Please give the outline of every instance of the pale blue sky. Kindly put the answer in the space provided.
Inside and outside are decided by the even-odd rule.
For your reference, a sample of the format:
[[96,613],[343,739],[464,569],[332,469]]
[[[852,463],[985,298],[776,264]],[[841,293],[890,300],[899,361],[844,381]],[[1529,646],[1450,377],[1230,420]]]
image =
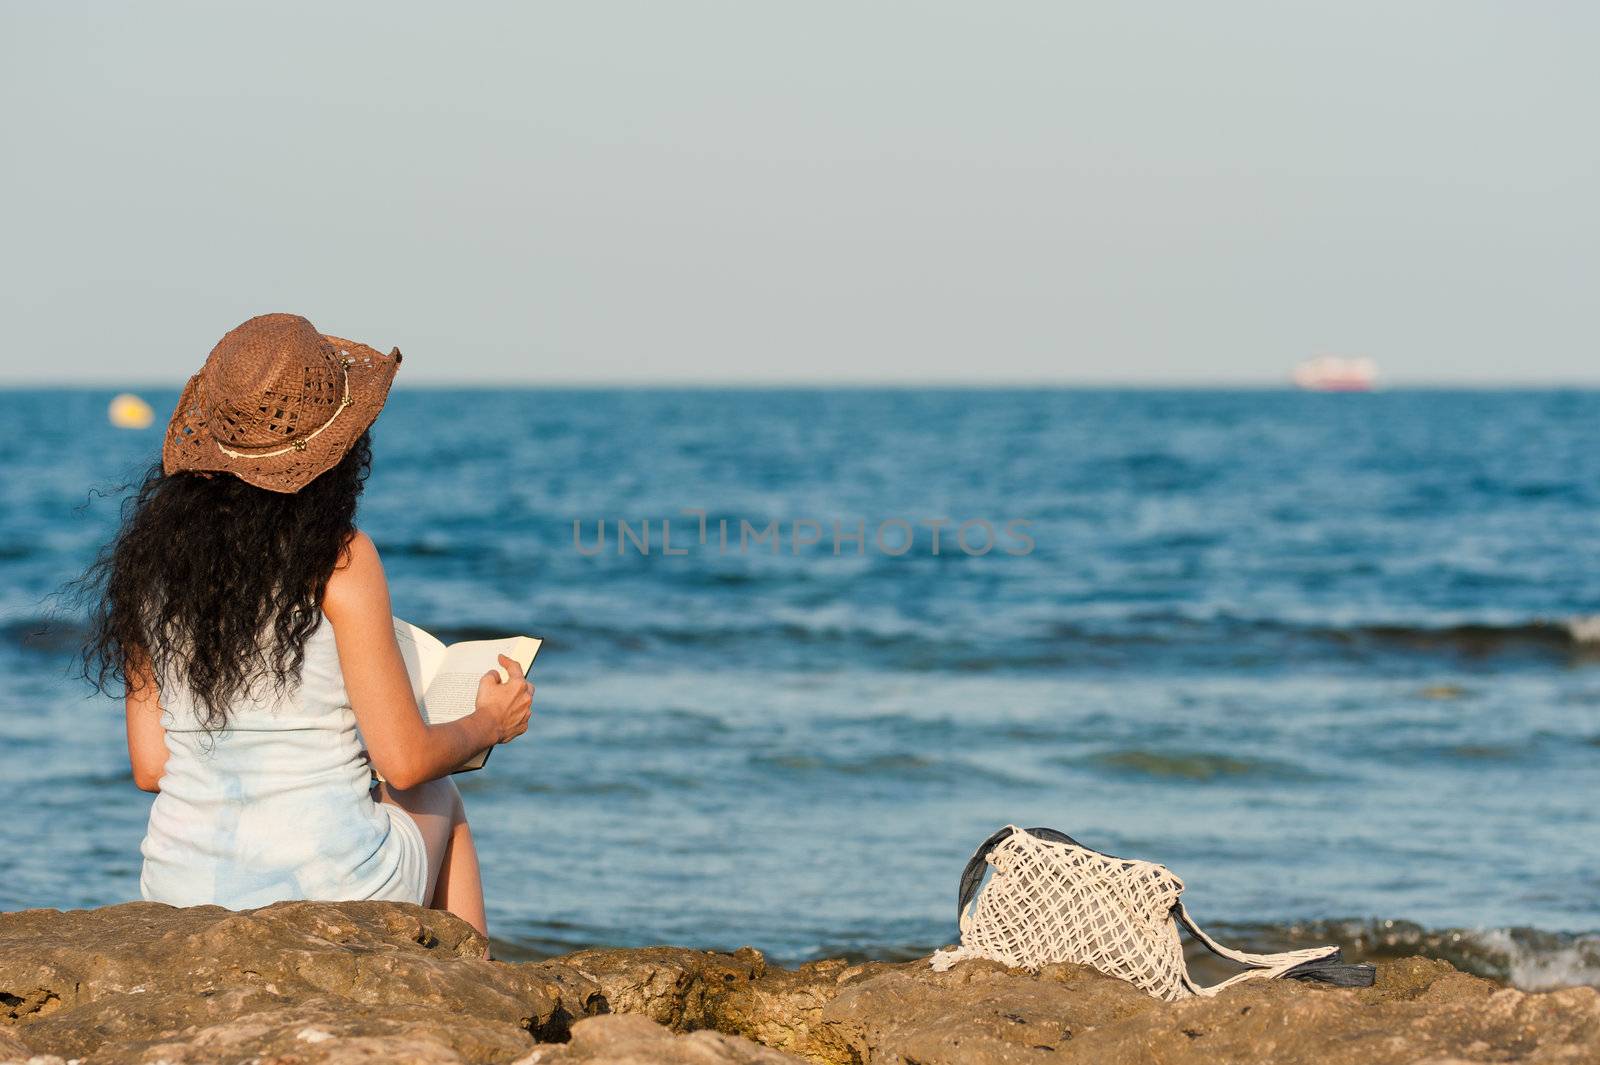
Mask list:
[[557,4],[0,2],[4,231],[0,256],[0,382],[178,383],[227,329],[254,312],[296,310],[331,332],[405,350],[407,382],[1280,382],[1296,359],[1323,352],[1373,355],[1394,381],[1600,382],[1600,139],[1593,132],[1600,87],[1600,12],[1580,2],[937,3],[575,2]]

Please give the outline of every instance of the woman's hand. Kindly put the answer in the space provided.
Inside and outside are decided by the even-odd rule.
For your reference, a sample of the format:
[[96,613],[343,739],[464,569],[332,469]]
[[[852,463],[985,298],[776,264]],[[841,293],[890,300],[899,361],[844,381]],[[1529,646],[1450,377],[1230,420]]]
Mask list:
[[497,671],[491,669],[480,680],[475,705],[477,711],[490,719],[497,731],[497,743],[505,743],[526,732],[530,722],[533,687],[523,676],[520,664],[505,655],[499,655],[499,661],[509,679],[502,681]]

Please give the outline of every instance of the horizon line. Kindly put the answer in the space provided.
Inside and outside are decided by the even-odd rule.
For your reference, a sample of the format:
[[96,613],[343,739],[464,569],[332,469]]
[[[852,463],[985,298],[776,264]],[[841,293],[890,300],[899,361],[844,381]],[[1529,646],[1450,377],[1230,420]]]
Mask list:
[[[395,387],[404,391],[492,391],[500,389],[570,391],[1002,391],[1025,389],[1069,391],[1319,392],[1299,387],[1289,380],[1251,379],[1208,381],[1177,378],[1167,380],[1039,379],[940,379],[925,381],[862,379],[797,380],[799,379],[641,379],[618,381],[576,379],[496,381],[491,379],[398,381]],[[1404,378],[1383,382],[1363,392],[1376,393],[1399,391],[1600,391],[1600,378],[1502,379],[1484,378]],[[82,381],[0,379],[0,392],[45,391],[181,391],[185,381],[95,379]]]

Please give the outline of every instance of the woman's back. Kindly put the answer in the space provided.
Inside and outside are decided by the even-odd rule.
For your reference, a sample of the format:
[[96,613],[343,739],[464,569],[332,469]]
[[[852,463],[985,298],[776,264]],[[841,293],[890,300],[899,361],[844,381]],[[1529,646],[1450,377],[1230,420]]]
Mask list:
[[284,899],[402,899],[419,903],[426,884],[426,857],[420,832],[405,814],[372,800],[370,774],[346,691],[331,624],[325,616],[306,642],[299,680],[279,692],[263,681],[228,708],[226,727],[211,731],[202,728],[193,697],[180,680],[159,683],[168,757],[144,842],[143,898],[178,905],[213,903],[240,910]]

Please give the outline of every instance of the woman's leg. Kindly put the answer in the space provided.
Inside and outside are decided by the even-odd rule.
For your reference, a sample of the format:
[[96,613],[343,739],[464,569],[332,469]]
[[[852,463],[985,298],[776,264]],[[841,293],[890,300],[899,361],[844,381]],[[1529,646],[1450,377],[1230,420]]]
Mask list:
[[380,783],[378,795],[381,801],[397,806],[408,814],[421,830],[428,857],[428,879],[426,894],[431,907],[446,910],[461,918],[487,938],[482,886],[475,847],[461,797],[452,779],[445,777],[403,791]]
[[460,916],[487,938],[487,927],[482,884],[475,843],[470,826],[463,815],[453,827],[433,893],[431,905]]

